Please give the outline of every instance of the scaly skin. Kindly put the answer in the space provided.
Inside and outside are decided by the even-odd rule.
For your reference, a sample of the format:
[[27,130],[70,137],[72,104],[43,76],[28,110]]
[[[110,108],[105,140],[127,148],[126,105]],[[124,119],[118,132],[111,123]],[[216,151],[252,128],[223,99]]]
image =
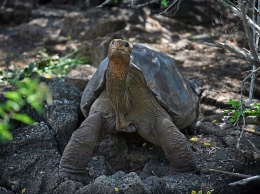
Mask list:
[[106,74],[106,87],[108,95],[111,101],[113,107],[116,113],[116,125],[117,129],[125,130],[130,123],[126,122],[125,118],[127,114],[127,104],[128,100],[126,95],[126,91],[127,83],[126,83],[129,67],[131,52],[133,47],[131,43],[121,40],[113,40],[110,44],[108,54],[109,61],[108,68]]
[[141,72],[134,68],[129,68],[130,57],[132,48],[132,44],[126,41],[115,39],[110,43],[108,56],[109,58],[109,63],[106,75],[106,88],[96,100],[91,107],[89,115],[78,130],[74,132],[69,142],[64,151],[60,164],[60,174],[62,178],[77,179],[84,179],[86,176],[86,167],[92,153],[97,140],[112,132],[113,130],[131,132],[137,130],[142,137],[152,143],[161,146],[164,151],[166,157],[170,163],[172,172],[183,171],[197,171],[197,166],[191,150],[184,136],[173,123],[171,118],[167,112],[161,107],[153,93],[147,87],[143,76]]

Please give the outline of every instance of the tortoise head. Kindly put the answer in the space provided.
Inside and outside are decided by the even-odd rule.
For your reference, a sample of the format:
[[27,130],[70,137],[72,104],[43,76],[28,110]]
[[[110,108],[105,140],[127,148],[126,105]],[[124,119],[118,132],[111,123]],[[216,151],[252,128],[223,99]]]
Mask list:
[[133,45],[129,42],[125,40],[117,39],[115,39],[110,42],[108,52],[108,58],[111,59],[115,57],[118,58],[118,57],[122,59],[123,58],[130,60],[131,53],[133,48]]
[[126,79],[126,75],[127,76],[130,59],[131,54],[133,47],[133,45],[129,42],[125,40],[117,39],[115,39],[111,41],[109,45],[108,54],[109,61],[107,75],[109,78],[113,78],[122,80]]

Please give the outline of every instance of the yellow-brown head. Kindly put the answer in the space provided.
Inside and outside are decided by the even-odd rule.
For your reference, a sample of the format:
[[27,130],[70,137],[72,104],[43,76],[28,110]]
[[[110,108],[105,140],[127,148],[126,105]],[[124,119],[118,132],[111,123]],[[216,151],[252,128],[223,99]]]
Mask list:
[[130,59],[132,48],[133,50],[133,45],[129,42],[125,40],[117,39],[115,39],[111,41],[109,45],[108,56],[109,59],[113,59],[113,57],[118,57],[123,58]]
[[133,45],[129,42],[125,40],[117,39],[113,39],[109,45],[108,55],[109,61],[108,69],[107,73],[110,78],[119,79],[121,80],[126,79],[126,78],[128,71],[130,60],[131,54],[133,47]]

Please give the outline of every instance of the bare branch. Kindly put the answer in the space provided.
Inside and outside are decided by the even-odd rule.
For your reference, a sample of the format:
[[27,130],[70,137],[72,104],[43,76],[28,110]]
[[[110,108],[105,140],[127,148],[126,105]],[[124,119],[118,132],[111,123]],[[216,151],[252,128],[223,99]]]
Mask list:
[[95,8],[101,8],[108,4],[112,3],[114,1],[112,0],[107,0],[100,5]]
[[245,179],[243,179],[239,181],[234,182],[229,184],[231,186],[240,185],[244,185],[254,180],[259,180],[260,178],[260,177],[258,174],[257,176],[253,176]]
[[[219,0],[217,1],[221,3],[221,4],[229,9],[235,14],[242,19],[242,13],[235,7],[228,3],[224,0]],[[253,28],[253,25],[258,33],[259,35],[260,33],[260,26],[254,23],[252,19],[248,17],[247,16],[248,24],[251,27],[249,28]]]
[[[254,73],[251,75],[250,89],[249,92],[249,98],[248,103],[251,104],[252,102],[254,88],[254,84],[256,76],[256,74]],[[252,67],[252,71],[255,72],[256,68],[256,65],[253,64]]]
[[[174,10],[175,10],[173,14],[174,15],[179,9],[179,7],[181,3],[183,0],[174,0],[168,7],[167,9],[166,9],[162,12],[159,14],[168,14],[172,12]],[[177,3],[176,7],[174,7],[176,3]]]
[[248,178],[253,177],[251,175],[247,175],[243,174],[230,172],[221,170],[213,169],[209,169],[209,171],[221,173],[229,175],[238,177],[243,178]]
[[228,184],[231,186],[238,185],[243,185],[254,180],[259,180],[260,178],[260,176],[259,175],[255,176],[246,175],[244,174],[236,173],[225,171],[214,169],[209,169],[209,171],[221,173],[237,177],[243,178],[245,178],[239,181],[237,181],[233,183]]
[[131,4],[129,6],[134,9],[139,9],[154,3],[158,3],[158,0],[148,0],[148,2],[141,4],[135,5],[132,0]]
[[[260,159],[260,150],[257,149],[255,145],[250,140],[247,140],[253,148],[255,152],[254,152],[254,158],[255,158],[255,160],[257,160]],[[258,132],[259,133],[259,132]],[[260,135],[260,134],[259,135]]]
[[248,141],[253,148],[255,152],[259,152],[260,154],[260,152],[252,142],[253,141],[248,140]]
[[[249,17],[247,17],[246,13],[245,6],[244,2],[241,0],[239,0],[240,7],[242,15],[241,18],[243,22],[243,25],[245,30],[246,36],[248,40],[249,47],[252,55],[255,60],[258,59],[258,56],[256,52],[254,44],[251,33],[249,28],[248,21]],[[256,28],[255,24],[253,27],[254,28]]]
[[245,0],[248,2],[246,3],[249,3],[254,10],[255,12],[256,10],[257,14],[260,14],[259,10],[255,8],[255,7],[249,0]]
[[[222,48],[229,51],[234,54],[238,57],[239,57],[248,61],[249,62],[254,61],[254,59],[250,53],[244,51],[239,49],[239,48],[229,45],[228,44],[219,42],[220,43],[213,43],[203,42],[203,44],[210,46],[212,46]],[[258,59],[255,61],[260,63],[260,59]],[[260,65],[260,64],[258,65],[259,67]]]
[[238,27],[241,21],[242,20],[239,20],[236,25],[227,36],[224,41],[223,43],[225,43],[230,36],[232,35],[235,30],[237,30]]

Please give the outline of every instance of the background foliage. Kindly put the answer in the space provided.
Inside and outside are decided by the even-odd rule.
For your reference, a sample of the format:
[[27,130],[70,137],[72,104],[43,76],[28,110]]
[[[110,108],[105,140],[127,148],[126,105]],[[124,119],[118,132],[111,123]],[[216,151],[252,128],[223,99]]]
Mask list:
[[38,113],[43,114],[43,109],[42,105],[46,102],[50,106],[52,102],[52,96],[50,91],[46,84],[40,83],[37,77],[41,76],[45,76],[47,78],[51,78],[52,76],[63,77],[74,68],[79,65],[87,63],[87,59],[78,55],[77,51],[70,53],[62,58],[57,55],[50,56],[44,51],[40,51],[36,57],[35,61],[27,65],[21,70],[10,70],[2,72],[0,76],[0,80],[11,83],[15,88],[13,91],[9,91],[4,94],[6,101],[0,103],[0,141],[9,140],[13,139],[10,130],[12,126],[11,123],[12,120],[16,120],[21,122],[25,124],[31,124],[35,121],[26,114],[21,113],[21,111],[24,107],[28,105],[35,109]]

